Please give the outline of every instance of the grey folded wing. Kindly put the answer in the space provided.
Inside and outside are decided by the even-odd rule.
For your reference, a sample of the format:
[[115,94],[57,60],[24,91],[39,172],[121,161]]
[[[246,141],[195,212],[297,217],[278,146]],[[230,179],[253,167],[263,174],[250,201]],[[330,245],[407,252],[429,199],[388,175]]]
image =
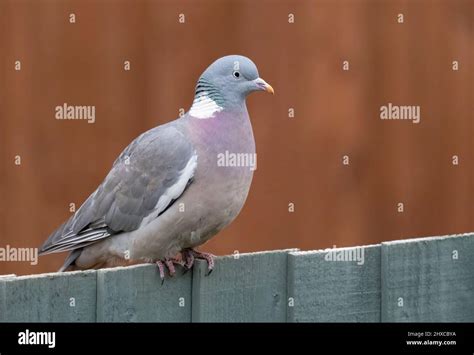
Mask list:
[[98,188],[83,204],[74,215],[53,233],[49,237],[40,249],[40,254],[45,254],[70,250],[81,248],[118,233],[133,231],[149,223],[167,210],[175,200],[179,198],[192,181],[197,163],[197,155],[192,145],[181,131],[170,123],[155,128],[146,132],[133,141],[121,154],[114,163],[112,169]]

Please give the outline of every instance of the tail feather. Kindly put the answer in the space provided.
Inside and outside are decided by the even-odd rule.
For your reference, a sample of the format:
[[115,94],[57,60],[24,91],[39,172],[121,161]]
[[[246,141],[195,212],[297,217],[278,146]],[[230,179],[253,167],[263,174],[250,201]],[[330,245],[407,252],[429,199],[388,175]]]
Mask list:
[[67,269],[73,265],[75,261],[80,255],[82,251],[82,249],[77,249],[70,252],[63,265],[58,271],[58,272],[62,272],[67,271]]

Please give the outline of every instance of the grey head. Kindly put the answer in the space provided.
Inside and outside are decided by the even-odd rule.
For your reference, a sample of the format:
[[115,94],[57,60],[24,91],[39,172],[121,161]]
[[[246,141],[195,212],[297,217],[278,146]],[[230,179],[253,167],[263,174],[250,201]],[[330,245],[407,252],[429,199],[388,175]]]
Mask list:
[[[251,93],[257,91],[264,91],[274,94],[273,88],[260,77],[256,66],[249,58],[238,55],[230,55],[218,59],[207,68],[200,77],[196,86],[195,98],[190,113],[198,115],[203,112],[202,108],[216,105],[220,108],[228,108],[237,107],[243,105],[247,96]],[[197,106],[201,110],[196,110]]]

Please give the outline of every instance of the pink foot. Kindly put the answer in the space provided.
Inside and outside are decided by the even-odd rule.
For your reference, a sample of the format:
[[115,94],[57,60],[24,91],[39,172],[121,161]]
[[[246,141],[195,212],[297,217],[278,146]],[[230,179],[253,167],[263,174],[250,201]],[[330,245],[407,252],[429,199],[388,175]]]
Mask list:
[[159,270],[160,277],[162,281],[162,285],[163,284],[165,276],[165,270],[164,272],[165,267],[163,262],[159,260],[160,261],[156,261],[156,264]]
[[166,259],[163,261],[160,260],[155,262],[159,270],[160,277],[162,281],[162,285],[163,284],[165,277],[165,267],[168,269],[170,277],[172,277],[175,275],[176,271],[174,264],[178,264],[179,265],[184,266],[184,262],[174,259]]
[[167,267],[168,268],[170,277],[173,277],[175,275],[176,271],[175,267],[173,263],[173,261],[168,259],[169,260],[165,260],[165,264]]
[[184,249],[182,252],[183,259],[185,264],[184,265],[184,266],[187,270],[191,269],[194,263],[195,259],[201,259],[206,260],[206,261],[208,265],[208,275],[211,273],[214,268],[215,264],[214,260],[215,256],[213,254],[202,252],[197,251],[193,249]]
[[193,254],[190,250],[191,249],[186,249],[182,251],[182,259],[183,257],[184,266],[186,270],[190,270],[194,264],[195,258]]

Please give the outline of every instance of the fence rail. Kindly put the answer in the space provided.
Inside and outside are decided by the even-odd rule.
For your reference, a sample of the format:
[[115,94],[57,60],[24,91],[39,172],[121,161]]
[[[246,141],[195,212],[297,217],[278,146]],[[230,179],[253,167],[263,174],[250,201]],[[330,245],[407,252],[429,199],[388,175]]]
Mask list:
[[242,254],[217,258],[215,271],[207,277],[205,262],[198,261],[192,271],[185,273],[180,270],[174,278],[167,278],[162,285],[155,265],[140,265],[80,272],[55,273],[25,276],[6,275],[0,278],[0,322],[406,322],[474,322],[474,233],[454,236],[436,237],[386,242],[376,245],[315,251],[300,251],[293,249]]

